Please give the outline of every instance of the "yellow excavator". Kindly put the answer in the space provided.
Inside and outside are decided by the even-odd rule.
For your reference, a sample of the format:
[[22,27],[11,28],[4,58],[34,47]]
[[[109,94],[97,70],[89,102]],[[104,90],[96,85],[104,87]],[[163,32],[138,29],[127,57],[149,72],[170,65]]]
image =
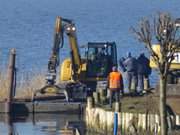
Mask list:
[[[175,84],[180,83],[179,80],[180,82],[180,49],[176,51],[174,55],[174,60],[172,61],[168,75],[168,83],[171,84]],[[160,45],[156,44],[155,43],[152,47],[152,48],[156,54],[160,55]],[[157,67],[158,66],[154,63],[152,58],[150,58],[150,64],[151,68],[152,68],[156,69]]]
[[[174,58],[170,66],[170,69],[168,75],[168,83],[171,84],[180,84],[180,48],[178,48],[174,54]],[[161,54],[160,49],[160,45],[156,44],[155,43],[152,47],[152,48],[157,55],[160,56]],[[179,27],[177,33],[179,37],[180,35],[180,18],[176,19],[176,23],[175,21],[177,27]],[[157,65],[154,63],[152,58],[150,58],[150,66],[155,69],[156,67],[157,69]]]
[[[55,28],[54,41],[51,55],[48,64],[48,73],[46,79],[46,85],[39,91],[42,93],[57,93],[55,94],[62,93],[64,90],[67,100],[75,100],[80,98],[84,99],[94,91],[100,88],[105,90],[107,83],[107,77],[113,66],[117,65],[117,53],[116,46],[115,42],[88,42],[86,46],[85,56],[83,58],[80,53],[76,35],[76,29],[75,25],[72,20],[67,19],[60,17],[56,18]],[[56,83],[57,71],[57,67],[59,67],[59,56],[60,50],[64,45],[64,35],[66,35],[69,41],[70,51],[70,57],[65,59],[61,64],[59,77],[60,78],[59,83]]]

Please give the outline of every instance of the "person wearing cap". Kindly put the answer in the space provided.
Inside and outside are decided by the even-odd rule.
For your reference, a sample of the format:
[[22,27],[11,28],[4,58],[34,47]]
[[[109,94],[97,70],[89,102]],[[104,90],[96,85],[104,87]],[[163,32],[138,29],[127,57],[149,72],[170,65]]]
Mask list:
[[[127,78],[128,91],[131,93],[129,94],[136,94],[137,80],[137,62],[136,58],[132,57],[131,53],[129,52],[127,53],[127,57],[123,62],[123,64],[125,68],[127,73],[126,72]],[[134,85],[134,86],[132,85],[133,83]],[[131,87],[133,86],[134,88]]]
[[148,80],[149,80],[148,78],[151,73],[151,67],[149,65],[150,61],[149,60],[144,54],[145,53],[141,53],[137,59],[138,67],[137,65],[138,80],[138,93],[142,93],[144,89],[144,80],[147,80],[148,82],[146,88],[150,87],[149,86],[149,82]]
[[110,98],[109,96],[109,102],[111,109],[112,107],[112,101],[115,96],[116,103],[117,102],[119,102],[119,98],[120,92],[121,91],[123,95],[123,90],[124,86],[123,83],[123,79],[122,74],[118,71],[116,66],[113,66],[112,71],[111,73],[110,71],[108,78],[109,94]]

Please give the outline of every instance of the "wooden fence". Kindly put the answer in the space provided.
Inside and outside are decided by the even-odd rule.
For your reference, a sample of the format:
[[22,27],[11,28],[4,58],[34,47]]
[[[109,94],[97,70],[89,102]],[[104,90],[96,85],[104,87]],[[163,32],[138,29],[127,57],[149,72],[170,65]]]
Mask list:
[[[118,112],[118,131],[122,133],[123,132],[124,133],[129,132],[127,133],[142,132],[146,132],[153,133],[153,135],[158,134],[160,130],[160,120],[159,115],[155,114],[146,114],[134,113]],[[100,132],[105,131],[107,134],[107,132],[111,132],[113,131],[114,117],[114,112],[110,111],[107,111],[101,108],[94,108],[90,107],[90,109],[87,105],[86,112],[86,121],[87,127],[94,130],[95,131]],[[169,116],[169,120],[171,128],[175,126],[176,125],[180,125],[180,116],[176,115],[178,116]]]

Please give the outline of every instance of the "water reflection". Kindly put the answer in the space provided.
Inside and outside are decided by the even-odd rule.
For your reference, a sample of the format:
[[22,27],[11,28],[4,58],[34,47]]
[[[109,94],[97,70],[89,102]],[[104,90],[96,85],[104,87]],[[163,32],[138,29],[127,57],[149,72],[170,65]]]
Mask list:
[[[60,133],[60,129],[64,128],[65,125],[67,125],[67,122],[78,122],[82,124],[84,124],[83,120],[83,116],[79,115],[71,114],[72,115],[60,114],[36,114],[32,115],[32,114],[27,117],[22,116],[14,117],[9,117],[9,116],[4,114],[0,114],[0,135],[59,135]],[[83,127],[84,129],[86,128],[84,127]]]

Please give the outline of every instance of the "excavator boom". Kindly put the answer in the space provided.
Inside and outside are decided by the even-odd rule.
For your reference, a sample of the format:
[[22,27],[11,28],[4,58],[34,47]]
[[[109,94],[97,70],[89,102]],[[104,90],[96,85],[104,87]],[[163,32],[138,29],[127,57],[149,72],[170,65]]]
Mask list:
[[47,84],[55,84],[56,74],[56,69],[59,65],[59,56],[60,48],[62,48],[64,43],[64,34],[65,32],[69,39],[70,49],[72,50],[70,50],[72,65],[73,74],[72,79],[76,80],[77,79],[77,75],[79,71],[81,64],[81,59],[79,53],[78,45],[76,35],[76,30],[75,25],[72,21],[72,20],[62,18],[58,16],[56,19],[55,29],[54,38],[53,46],[52,51],[50,58],[48,62],[48,74],[46,78],[47,82]]

